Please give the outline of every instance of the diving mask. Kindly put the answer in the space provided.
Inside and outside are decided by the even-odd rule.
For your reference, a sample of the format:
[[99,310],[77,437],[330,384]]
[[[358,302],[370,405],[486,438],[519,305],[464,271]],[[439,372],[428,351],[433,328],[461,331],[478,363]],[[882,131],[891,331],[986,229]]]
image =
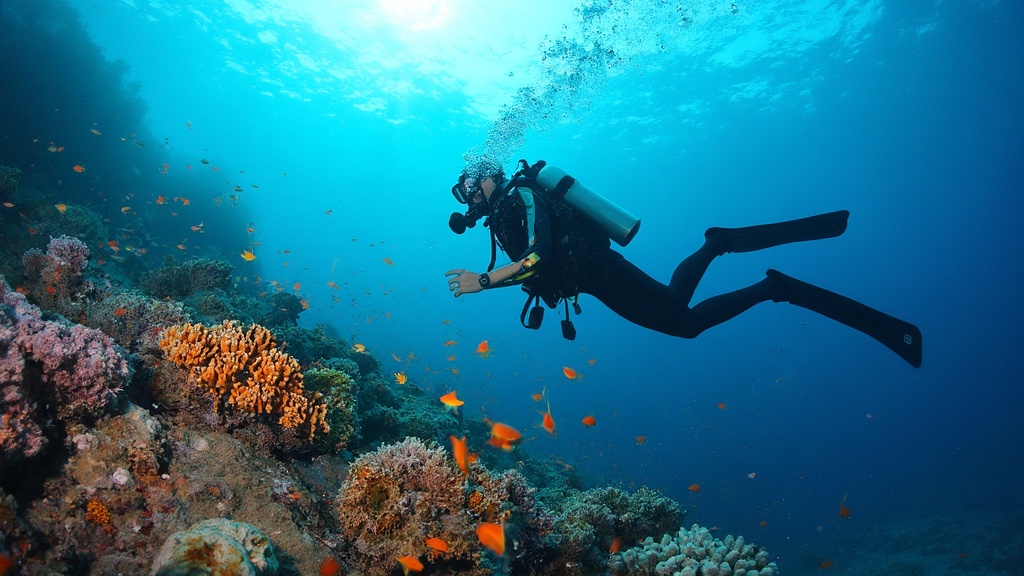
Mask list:
[[[456,200],[462,204],[467,205],[468,209],[466,213],[453,212],[449,219],[449,228],[457,234],[462,234],[469,228],[475,227],[477,221],[489,213],[488,203],[483,196],[481,185],[477,179],[468,176],[464,173],[460,177],[459,181],[452,188],[452,193]],[[477,193],[481,195],[479,200],[475,200]]]

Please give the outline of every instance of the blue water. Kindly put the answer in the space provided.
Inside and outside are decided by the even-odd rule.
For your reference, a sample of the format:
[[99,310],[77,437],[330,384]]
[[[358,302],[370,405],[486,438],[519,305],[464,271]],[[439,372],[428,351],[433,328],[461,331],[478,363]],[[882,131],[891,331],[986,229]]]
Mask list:
[[[146,162],[116,190],[103,177],[101,157],[86,166],[95,179],[77,193],[135,194],[125,204],[196,191],[190,205],[145,223],[169,253],[225,257],[235,264],[240,283],[275,280],[289,288],[297,281],[310,306],[300,325],[329,324],[382,359],[386,371],[406,371],[413,383],[441,393],[456,387],[472,417],[482,413],[528,430],[541,422],[530,394],[546,387],[560,434],[540,433],[522,449],[568,463],[596,485],[654,486],[680,501],[694,521],[747,535],[787,563],[903,516],[982,506],[1019,507],[1024,469],[1024,392],[1021,388],[1024,171],[1024,9],[1016,2],[775,1],[739,2],[618,3],[608,11],[567,2],[517,2],[489,10],[469,0],[410,2],[205,1],[192,3],[72,0],[71,5],[108,61],[123,60],[147,108]],[[694,300],[752,284],[771,266],[919,325],[924,335],[924,366],[915,370],[869,337],[798,308],[767,302],[691,342],[633,327],[584,295],[576,342],[562,341],[553,310],[538,333],[518,326],[522,294],[514,289],[452,299],[443,274],[452,267],[483,271],[489,259],[489,238],[481,226],[457,237],[445,226],[449,213],[460,208],[448,194],[468,153],[498,153],[509,171],[520,157],[554,163],[643,218],[641,232],[622,254],[662,282],[701,241],[704,228],[764,223],[840,209],[851,210],[849,230],[840,238],[724,257],[713,263]],[[103,146],[118,146],[116,132],[97,124]],[[494,353],[485,360],[472,353],[485,338]],[[583,379],[566,381],[561,366],[578,369]],[[237,254],[251,246],[258,259],[247,264]],[[39,74],[74,77],[73,70],[40,70]],[[536,90],[541,106],[523,97],[522,88]],[[590,413],[599,424],[585,430],[579,420]],[[844,495],[852,518],[837,517]],[[205,237],[188,230],[201,222]]]

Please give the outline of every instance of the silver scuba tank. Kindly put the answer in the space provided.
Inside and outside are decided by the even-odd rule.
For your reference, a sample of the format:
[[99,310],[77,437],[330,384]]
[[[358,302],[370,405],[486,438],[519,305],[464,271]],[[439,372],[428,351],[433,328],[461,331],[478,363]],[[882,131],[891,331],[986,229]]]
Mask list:
[[559,168],[548,164],[543,167],[536,176],[537,183],[556,196],[562,198],[571,205],[584,213],[596,222],[612,240],[624,248],[633,238],[640,228],[640,219],[636,217],[603,196],[595,192]]

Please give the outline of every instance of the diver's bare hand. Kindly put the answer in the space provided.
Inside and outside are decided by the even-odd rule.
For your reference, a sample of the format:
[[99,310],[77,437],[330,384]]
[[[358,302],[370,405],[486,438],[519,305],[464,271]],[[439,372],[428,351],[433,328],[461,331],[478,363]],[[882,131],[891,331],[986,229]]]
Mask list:
[[464,294],[478,293],[483,289],[480,284],[480,274],[462,269],[454,269],[444,273],[448,280],[449,290],[454,292],[454,296],[458,297]]

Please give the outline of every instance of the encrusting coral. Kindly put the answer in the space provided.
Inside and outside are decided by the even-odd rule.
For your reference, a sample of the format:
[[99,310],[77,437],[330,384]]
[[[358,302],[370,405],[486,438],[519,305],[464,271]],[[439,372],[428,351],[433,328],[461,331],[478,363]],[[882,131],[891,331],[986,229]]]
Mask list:
[[271,332],[264,327],[254,324],[244,331],[235,322],[226,322],[209,328],[201,324],[182,324],[169,327],[163,332],[160,345],[169,359],[179,366],[189,368],[199,385],[207,389],[217,400],[215,412],[222,401],[241,410],[259,414],[279,415],[278,423],[287,428],[298,428],[311,439],[319,432],[329,432],[330,428],[325,421],[327,407],[318,393],[308,396],[304,393],[303,378],[298,362],[287,354],[280,351]]

